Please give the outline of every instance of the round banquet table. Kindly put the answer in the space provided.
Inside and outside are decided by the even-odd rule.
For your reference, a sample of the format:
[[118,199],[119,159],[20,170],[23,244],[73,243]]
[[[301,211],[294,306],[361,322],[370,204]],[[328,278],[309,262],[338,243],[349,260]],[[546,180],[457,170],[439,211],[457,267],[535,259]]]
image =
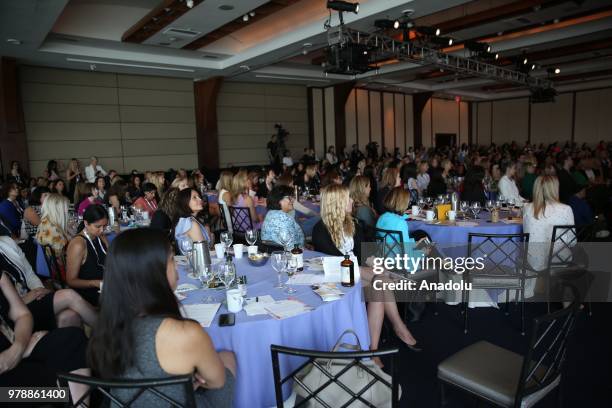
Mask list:
[[[464,221],[471,223],[477,223],[477,225],[461,225],[464,220],[457,220],[459,225],[438,224],[420,219],[411,219],[407,221],[410,233],[420,229],[428,234],[442,256],[454,258],[468,256],[468,233],[493,234],[518,234],[523,232],[522,224],[498,222],[494,223],[490,222],[490,213],[482,211],[477,219],[469,219]],[[470,307],[496,307],[502,296],[506,296],[504,291],[493,289],[482,290],[476,289],[471,293]],[[444,291],[444,299],[446,303],[455,304],[461,301],[461,292]],[[456,282],[460,281],[462,275],[447,273],[447,278]],[[504,257],[503,253],[496,251],[491,259],[498,261]],[[526,288],[526,296],[532,295],[533,290],[530,279],[530,283]],[[507,218],[508,212],[501,212],[500,219]],[[476,238],[475,242],[480,241]]]
[[[238,275],[246,275],[248,280],[248,298],[270,294],[275,300],[282,300],[290,297],[311,306],[314,310],[292,317],[281,320],[274,319],[267,315],[247,316],[245,311],[237,312],[234,326],[226,327],[218,327],[218,315],[228,311],[223,303],[210,327],[205,329],[212,339],[217,350],[229,350],[235,352],[237,363],[237,374],[234,398],[234,407],[270,407],[276,405],[270,349],[271,344],[307,349],[330,351],[341,334],[345,329],[352,329],[357,333],[362,347],[366,348],[370,344],[366,309],[359,282],[352,288],[345,288],[338,286],[345,294],[340,300],[324,303],[316,293],[307,285],[293,285],[298,292],[289,296],[282,290],[273,288],[277,280],[277,275],[270,265],[270,261],[261,267],[252,267],[245,257],[235,260]],[[209,290],[200,289],[182,293],[187,297],[181,303],[186,304],[202,303],[206,297],[212,296],[215,302],[221,302],[225,297],[225,290]],[[281,373],[287,373],[303,363],[302,359],[281,357]],[[189,278],[186,267],[179,265],[179,284],[190,283],[200,287],[200,282]],[[309,258],[324,255],[313,251],[305,251],[304,258]],[[283,388],[285,400],[291,393],[290,384]]]
[[[490,214],[487,212],[481,212],[477,220],[469,219],[464,221],[469,222],[475,222],[479,225],[473,226],[461,226],[462,220],[458,220],[459,225],[436,224],[431,222],[427,222],[421,219],[412,219],[408,221],[409,231],[422,230],[428,233],[434,243],[441,244],[446,244],[467,245],[469,233],[494,234],[515,234],[522,233],[522,224],[508,223],[501,222],[494,223],[490,222]],[[507,213],[502,212],[500,218],[506,217]]]

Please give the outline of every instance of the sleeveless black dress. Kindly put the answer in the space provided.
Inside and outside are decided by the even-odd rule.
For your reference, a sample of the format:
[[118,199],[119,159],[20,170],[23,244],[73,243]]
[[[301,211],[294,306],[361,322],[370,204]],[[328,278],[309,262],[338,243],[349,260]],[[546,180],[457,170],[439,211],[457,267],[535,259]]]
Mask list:
[[[100,238],[94,238],[90,240],[81,235],[76,235],[85,241],[87,249],[87,256],[84,264],[81,265],[78,277],[84,280],[103,280],[104,268],[107,250]],[[99,292],[97,288],[75,288],[76,291],[86,300],[92,305],[97,306],[99,302]]]

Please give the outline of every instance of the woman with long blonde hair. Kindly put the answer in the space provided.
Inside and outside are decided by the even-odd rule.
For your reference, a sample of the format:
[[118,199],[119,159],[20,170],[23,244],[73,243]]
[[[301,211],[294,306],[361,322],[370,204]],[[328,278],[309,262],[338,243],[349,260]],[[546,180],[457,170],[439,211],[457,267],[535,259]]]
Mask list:
[[[523,215],[523,231],[530,234],[529,239],[530,246],[529,251],[529,264],[536,270],[541,270],[546,267],[549,248],[549,243],[551,242],[553,229],[555,225],[574,225],[574,216],[570,206],[563,204],[559,201],[559,182],[556,176],[548,175],[542,175],[535,180],[533,190],[533,202],[525,205]],[[569,242],[570,236],[565,241]]]
[[165,181],[165,176],[163,172],[161,172],[151,173],[149,181],[155,185],[157,189],[158,194],[161,196],[164,192],[166,190]]
[[[350,196],[349,188],[343,185],[331,184],[321,190],[321,220],[313,227],[312,239],[315,250],[331,255],[340,256],[347,254],[354,254],[359,261],[361,257],[361,245],[363,241],[363,236],[360,226],[354,223],[352,212],[353,201]],[[367,308],[369,328],[371,341],[370,349],[374,350],[378,349],[382,326],[385,315],[389,319],[397,336],[410,348],[415,351],[420,351],[415,347],[416,341],[404,323],[398,311],[396,303],[392,293],[382,293],[383,301],[370,301]],[[360,265],[359,270],[363,288],[370,288],[374,279],[381,280],[388,280],[384,275],[375,275],[370,266]],[[375,359],[377,364],[382,365],[379,359]]]
[[53,250],[53,254],[61,266],[65,265],[65,248],[69,241],[68,228],[68,208],[69,200],[65,196],[57,194],[49,194],[43,203],[41,209],[42,215],[36,236],[37,241],[41,246],[45,246],[49,245]]
[[253,198],[249,194],[249,187],[248,174],[246,170],[241,170],[232,178],[231,198],[232,200],[231,205],[235,207],[248,207],[253,224],[253,228],[259,228],[263,219],[257,215]]
[[230,205],[232,201],[232,197],[231,192],[232,187],[233,173],[227,170],[225,170],[220,173],[218,184],[218,203],[220,207],[219,212],[221,213],[223,207],[223,214],[227,228],[231,232],[233,231],[231,221],[228,205]]

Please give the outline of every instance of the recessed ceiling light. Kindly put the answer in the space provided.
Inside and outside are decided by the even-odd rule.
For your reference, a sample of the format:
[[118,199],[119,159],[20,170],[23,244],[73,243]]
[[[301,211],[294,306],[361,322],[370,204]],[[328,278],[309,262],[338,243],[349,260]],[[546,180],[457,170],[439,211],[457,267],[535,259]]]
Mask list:
[[250,15],[247,14],[243,15],[242,19],[244,22],[248,22],[249,18],[249,16]]
[[247,65],[240,65],[240,68],[246,70],[246,71],[250,70],[250,67]]
[[249,16],[252,17],[256,16],[255,15],[255,13],[256,12],[253,11],[249,12]]
[[554,74],[559,74],[561,72],[560,68],[556,68],[554,72],[556,73]]
[[17,39],[10,38],[6,40],[7,42],[8,43],[14,45],[20,45],[22,43],[21,41]]
[[218,8],[221,10],[225,11],[229,11],[234,9],[234,7],[233,5],[225,4],[224,5],[220,5]]
[[303,44],[303,47],[308,48],[308,47],[312,47],[312,43],[307,42]]

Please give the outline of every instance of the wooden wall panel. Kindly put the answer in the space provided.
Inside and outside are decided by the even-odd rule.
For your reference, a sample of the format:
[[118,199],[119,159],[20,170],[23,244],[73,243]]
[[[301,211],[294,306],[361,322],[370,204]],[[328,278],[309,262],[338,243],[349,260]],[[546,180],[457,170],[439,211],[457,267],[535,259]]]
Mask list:
[[405,113],[406,139],[405,151],[408,151],[409,146],[414,148],[415,144],[414,127],[414,120],[413,103],[413,99],[412,95],[404,95]]
[[347,152],[351,150],[353,144],[357,144],[357,122],[356,101],[357,93],[356,89],[353,89],[350,94],[346,102],[345,107],[346,142]]
[[369,107],[368,90],[357,89],[357,114],[358,136],[358,141],[359,149],[365,152],[365,146],[369,143],[371,135],[370,132],[370,114]]
[[493,102],[493,142],[500,144],[514,140],[520,143],[527,141],[528,135],[528,118],[529,102],[527,98],[515,99],[497,101]]
[[432,123],[432,99],[429,99],[424,108],[421,116],[422,126],[422,145],[425,147],[429,147],[433,146]]
[[388,152],[393,152],[395,147],[394,122],[394,95],[391,93],[382,93],[383,109],[383,144]]
[[328,87],[323,90],[325,100],[324,104],[325,112],[325,153],[329,146],[335,146],[336,135],[335,122],[334,97],[334,91],[333,87]]
[[404,94],[394,94],[394,115],[395,137],[395,147],[399,148],[403,155],[405,151],[405,141],[406,137],[405,126],[405,117]]
[[369,93],[370,127],[371,141],[378,142],[379,146],[382,147],[382,137],[381,96],[381,92],[371,91]]
[[325,129],[323,99],[323,90],[319,88],[315,88],[312,90],[313,96],[313,121],[314,145],[315,153],[318,158],[322,158],[325,153]]
[[531,139],[532,143],[551,143],[557,141],[563,143],[571,139],[572,116],[572,94],[562,94],[557,96],[554,103],[532,104],[531,133]]

